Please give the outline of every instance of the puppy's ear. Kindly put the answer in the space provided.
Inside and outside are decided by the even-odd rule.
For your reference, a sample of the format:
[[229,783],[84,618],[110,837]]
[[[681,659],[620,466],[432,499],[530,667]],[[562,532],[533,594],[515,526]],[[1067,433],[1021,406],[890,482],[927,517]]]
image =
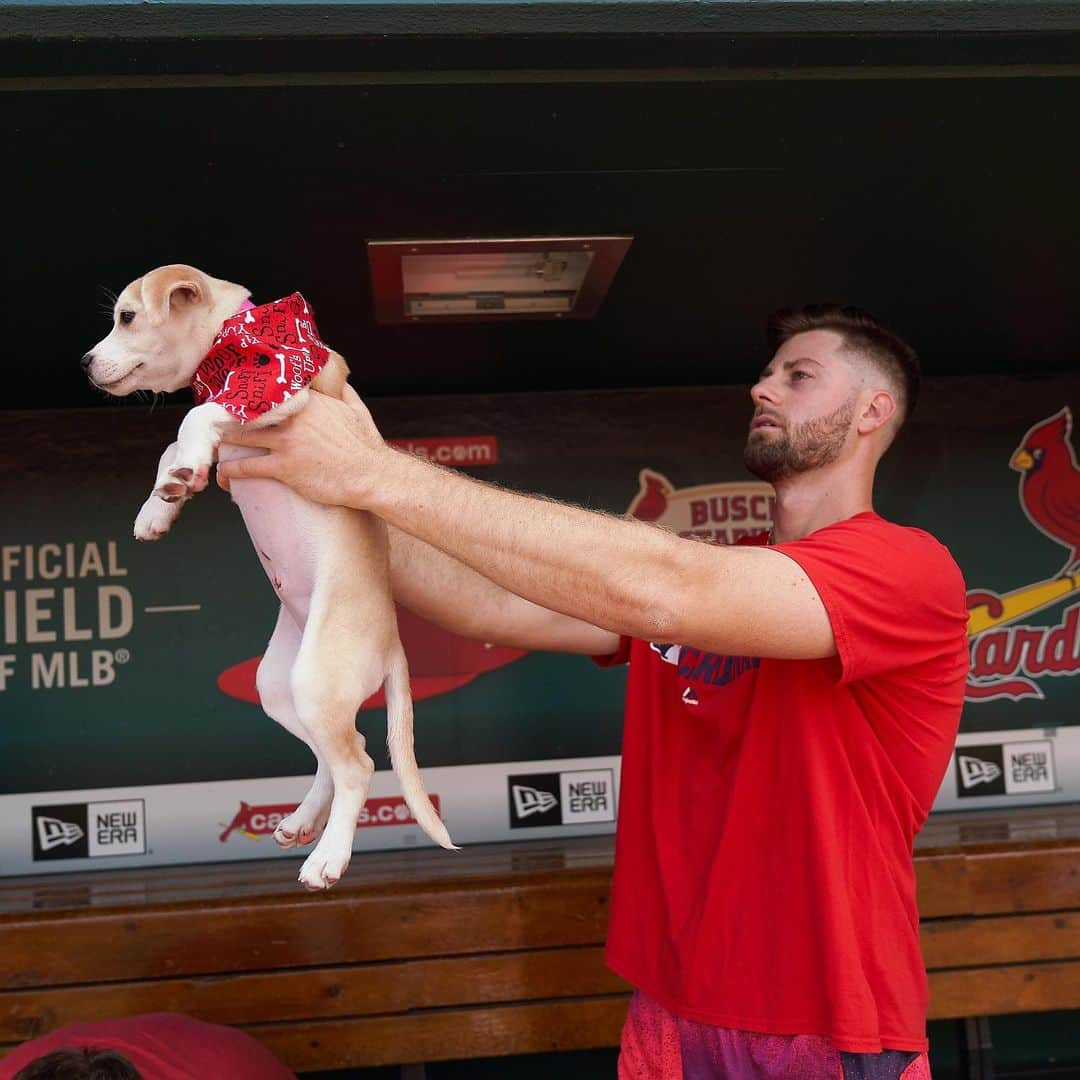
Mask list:
[[159,325],[165,322],[172,312],[200,304],[206,300],[207,293],[204,275],[192,267],[176,265],[158,268],[143,277],[141,292],[143,304],[152,325]]

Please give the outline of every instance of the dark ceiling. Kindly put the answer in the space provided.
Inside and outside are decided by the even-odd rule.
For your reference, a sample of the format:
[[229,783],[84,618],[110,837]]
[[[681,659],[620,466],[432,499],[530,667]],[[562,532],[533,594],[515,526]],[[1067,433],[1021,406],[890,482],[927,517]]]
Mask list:
[[[1079,353],[1080,158],[1074,137],[1080,105],[1080,67],[872,68],[700,69],[528,74],[522,71],[386,78],[336,72],[272,87],[222,75],[180,86],[166,54],[113,43],[128,53],[127,75],[101,90],[105,76],[11,80],[0,89],[8,352],[5,408],[104,405],[79,376],[78,356],[106,332],[105,295],[156,264],[184,261],[248,285],[263,301],[299,288],[314,304],[324,338],[348,356],[358,388],[371,396],[747,382],[764,362],[762,322],[773,307],[810,300],[839,299],[863,305],[913,340],[929,374],[1010,372],[1025,375],[1075,370]],[[636,238],[598,318],[588,322],[392,328],[374,324],[363,242],[375,238],[541,235],[626,232]],[[191,54],[173,50],[177,68],[191,71]],[[152,56],[161,76],[145,76]],[[336,68],[348,44],[337,41]]]

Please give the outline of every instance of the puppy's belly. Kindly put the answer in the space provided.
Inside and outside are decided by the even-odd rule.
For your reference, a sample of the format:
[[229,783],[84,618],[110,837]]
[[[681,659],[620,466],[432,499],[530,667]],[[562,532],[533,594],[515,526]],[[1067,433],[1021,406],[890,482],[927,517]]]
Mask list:
[[[260,479],[234,480],[231,484],[231,494],[241,513],[257,554],[275,591],[301,627],[306,621],[327,541],[325,509],[312,504],[278,481]],[[246,449],[222,445],[220,459],[250,456]]]

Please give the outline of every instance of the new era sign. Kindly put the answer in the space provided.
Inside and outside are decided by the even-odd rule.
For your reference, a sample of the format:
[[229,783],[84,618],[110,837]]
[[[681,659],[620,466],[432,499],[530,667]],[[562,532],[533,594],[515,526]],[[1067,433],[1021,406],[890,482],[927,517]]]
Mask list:
[[1013,795],[1036,794],[1054,791],[1056,787],[1052,743],[1049,739],[1000,744],[960,746],[955,750],[957,793],[958,797],[965,798],[999,795]]
[[508,777],[510,808],[510,828],[522,828],[560,825],[563,823],[559,793],[559,773],[535,773]]
[[87,839],[87,803],[32,808],[33,856],[34,861],[86,858],[89,854]]
[[131,799],[84,804],[67,804],[32,808],[32,856],[34,861],[90,858],[139,854],[146,853],[146,838],[144,800]]
[[523,774],[508,777],[511,828],[589,824],[615,821],[614,771],[609,768],[552,773]]

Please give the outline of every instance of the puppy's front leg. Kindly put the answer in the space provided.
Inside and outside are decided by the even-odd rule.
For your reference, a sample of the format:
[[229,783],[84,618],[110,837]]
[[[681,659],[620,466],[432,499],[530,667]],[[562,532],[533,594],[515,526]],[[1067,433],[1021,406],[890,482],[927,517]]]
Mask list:
[[182,501],[205,489],[208,483],[209,473],[225,430],[237,423],[234,417],[223,407],[210,401],[192,409],[185,417],[179,428],[175,457],[164,478],[160,477],[154,494],[167,502]]
[[184,499],[180,497],[174,501],[165,501],[156,493],[168,479],[168,471],[175,461],[177,446],[175,442],[165,449],[160,459],[153,492],[140,509],[134,525],[134,535],[136,539],[144,541],[153,541],[164,535],[171,527],[179,515]]

